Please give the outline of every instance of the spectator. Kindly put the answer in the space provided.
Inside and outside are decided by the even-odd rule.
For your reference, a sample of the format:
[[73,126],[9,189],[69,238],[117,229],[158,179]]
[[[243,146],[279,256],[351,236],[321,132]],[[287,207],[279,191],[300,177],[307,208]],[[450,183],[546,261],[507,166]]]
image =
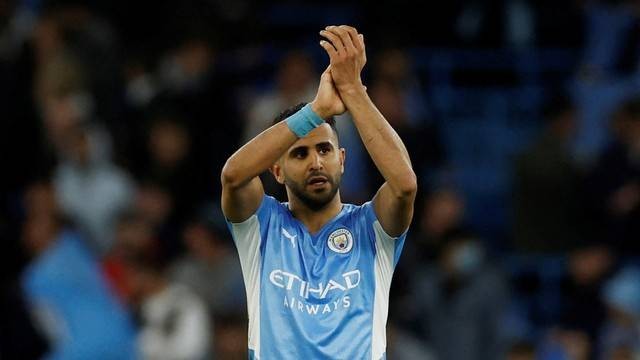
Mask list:
[[465,202],[459,193],[452,189],[442,188],[427,195],[423,202],[421,211],[415,211],[421,215],[418,221],[418,228],[415,234],[410,232],[411,240],[405,243],[406,250],[402,253],[403,259],[399,262],[395,272],[397,277],[409,279],[405,282],[397,282],[393,284],[391,293],[392,299],[390,303],[393,314],[397,314],[398,320],[402,325],[411,329],[415,328],[416,324],[406,312],[407,301],[411,302],[412,283],[416,280],[417,269],[422,269],[428,264],[435,262],[444,244],[447,234],[457,229],[462,228],[465,209]]
[[446,235],[436,264],[423,266],[417,269],[417,274],[412,284],[414,291],[411,304],[404,309],[412,313],[422,326],[422,333],[438,359],[446,360],[469,359],[499,359],[505,355],[507,338],[502,325],[509,300],[509,290],[503,274],[486,259],[485,252],[479,240],[473,234],[455,229]]
[[248,331],[247,326],[247,321],[246,317],[235,315],[216,317],[216,336],[214,340],[216,359],[235,360],[244,360],[248,357],[246,344]]
[[206,192],[205,188],[211,186],[210,179],[206,178],[205,173],[198,165],[193,156],[192,137],[179,116],[168,113],[162,113],[156,115],[148,130],[146,158],[138,167],[138,177],[141,183],[153,183],[166,190],[170,195],[173,202],[172,210],[167,220],[181,226],[189,215],[193,213],[199,201]]
[[421,216],[418,226],[418,232],[414,237],[415,239],[414,244],[409,243],[405,246],[411,246],[416,248],[415,251],[411,251],[407,256],[411,257],[414,262],[410,266],[418,266],[418,264],[435,260],[436,256],[444,241],[446,234],[455,229],[463,227],[466,206],[463,197],[455,189],[441,188],[427,195],[422,204]]
[[[95,359],[134,359],[134,331],[127,313],[111,292],[102,276],[97,262],[86,248],[82,238],[65,226],[56,213],[37,210],[44,203],[27,204],[28,215],[24,225],[23,242],[34,258],[24,272],[22,278],[22,284],[30,307],[36,323],[50,341],[50,351],[45,357],[52,359],[90,358]],[[49,184],[48,191],[54,193]]]
[[602,155],[590,178],[591,187],[589,193],[592,200],[592,208],[596,210],[596,219],[600,219],[605,238],[619,250],[626,253],[638,254],[640,247],[637,240],[640,236],[640,97],[627,102],[614,119],[613,127],[615,140],[608,147]]
[[269,91],[255,98],[248,110],[243,135],[243,143],[247,142],[265,129],[270,126],[274,117],[284,109],[288,108],[302,102],[310,102],[314,97],[317,86],[315,73],[312,60],[304,51],[293,51],[284,55],[278,65],[275,87]]
[[514,234],[515,248],[522,252],[547,252],[568,250],[581,239],[580,229],[584,226],[581,216],[580,191],[581,177],[576,167],[572,164],[569,149],[569,142],[575,129],[575,107],[568,98],[560,97],[552,99],[544,114],[547,124],[541,137],[516,160],[514,178],[514,205],[515,209]]
[[[442,164],[443,157],[442,150],[440,146],[437,129],[432,124],[428,126],[426,118],[416,118],[420,113],[409,105],[411,94],[394,82],[386,80],[375,80],[368,90],[371,95],[372,100],[379,104],[380,110],[388,120],[391,126],[395,129],[406,144],[407,149],[410,153],[415,155],[412,160],[415,168],[420,174],[426,173],[427,170],[432,171]],[[412,114],[410,111],[416,111]]]
[[596,243],[580,247],[572,251],[569,257],[567,277],[562,280],[560,293],[562,300],[561,316],[560,320],[562,328],[576,330],[586,334],[590,343],[596,343],[599,330],[603,326],[606,315],[606,309],[604,303],[599,295],[604,284],[612,272],[614,263],[614,255],[606,245]]
[[154,235],[153,227],[137,211],[127,211],[121,215],[116,224],[114,244],[110,250],[102,259],[102,268],[111,286],[122,300],[127,304],[131,304],[133,295],[127,276],[126,265],[126,258],[135,254],[155,254],[158,249]]
[[436,359],[432,352],[428,347],[425,342],[415,336],[411,333],[398,326],[392,321],[390,320],[387,333],[388,339],[387,351],[386,355],[391,359],[404,360],[411,360],[415,359],[430,360]]
[[170,276],[176,282],[186,285],[205,301],[211,314],[215,317],[222,316],[239,315],[245,311],[241,305],[245,302],[244,285],[239,260],[234,249],[229,246],[233,243],[227,237],[228,233],[218,206],[213,206],[217,211],[212,214],[207,214],[207,218],[196,219],[187,226],[183,233],[183,239],[188,253],[176,261],[171,267]]
[[630,96],[637,94],[638,84],[638,42],[637,37],[638,15],[637,0],[619,0],[611,1],[582,1],[585,24],[584,34],[585,38],[581,59],[573,86],[574,92],[580,112],[574,144],[574,152],[581,163],[591,166],[610,140],[607,130],[609,119],[616,109]]
[[101,147],[104,146],[105,134],[87,124],[76,124],[65,132],[64,141],[61,145],[64,156],[62,161],[55,170],[54,182],[63,212],[77,223],[79,227],[88,238],[91,249],[97,254],[104,255],[112,245],[114,223],[118,214],[129,206],[133,192],[133,184],[128,174],[108,161]]
[[127,271],[134,302],[139,308],[140,318],[140,332],[138,336],[138,350],[141,357],[147,359],[167,360],[190,359],[207,359],[210,355],[211,350],[212,326],[205,303],[187,287],[173,282],[166,275],[166,263],[161,256],[146,254],[133,254],[126,260]]
[[622,269],[606,284],[603,293],[603,297],[609,309],[606,323],[602,330],[599,341],[600,351],[602,359],[621,357],[626,353],[631,353],[635,357],[640,356],[640,268],[628,266]]
[[153,182],[142,182],[137,189],[133,201],[133,209],[139,217],[151,227],[153,236],[159,246],[156,250],[163,256],[173,259],[174,255],[179,253],[182,249],[182,245],[179,240],[180,232],[182,227],[175,209],[175,200],[171,192],[163,186]]
[[411,58],[406,50],[399,48],[390,48],[384,50],[377,55],[373,62],[373,83],[380,83],[392,86],[400,100],[395,104],[386,104],[394,109],[400,109],[401,113],[394,112],[394,118],[403,117],[408,125],[413,126],[423,126],[430,120],[423,90]]
[[177,35],[177,44],[164,53],[160,61],[157,76],[160,86],[160,92],[154,99],[150,107],[156,120],[168,118],[184,127],[190,143],[188,162],[196,172],[192,180],[196,181],[200,199],[204,198],[210,201],[218,198],[220,188],[210,184],[217,184],[217,176],[208,169],[220,168],[239,140],[243,122],[232,120],[241,118],[237,109],[235,89],[237,85],[237,81],[232,72],[222,68],[218,60],[215,36],[206,30],[193,29]]

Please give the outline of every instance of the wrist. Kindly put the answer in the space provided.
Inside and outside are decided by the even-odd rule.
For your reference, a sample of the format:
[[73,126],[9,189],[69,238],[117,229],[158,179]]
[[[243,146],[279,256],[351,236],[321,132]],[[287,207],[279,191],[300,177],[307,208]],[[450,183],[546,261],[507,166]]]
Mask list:
[[310,131],[324,123],[324,119],[320,117],[318,113],[314,111],[311,103],[306,105],[301,109],[297,112],[286,119],[285,121],[290,130],[299,138],[305,137]]
[[341,97],[350,96],[360,96],[366,94],[366,88],[362,83],[358,83],[356,84],[346,84],[339,87],[337,87],[337,89]]
[[321,118],[325,119],[329,118],[334,115],[329,111],[319,105],[318,104],[316,100],[315,100],[310,103],[312,111]]

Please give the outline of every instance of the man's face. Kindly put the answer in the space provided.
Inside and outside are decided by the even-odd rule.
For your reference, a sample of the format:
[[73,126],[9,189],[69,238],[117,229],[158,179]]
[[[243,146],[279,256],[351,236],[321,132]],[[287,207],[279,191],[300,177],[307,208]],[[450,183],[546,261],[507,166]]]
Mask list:
[[322,208],[334,198],[339,188],[341,177],[344,170],[344,162],[345,154],[344,149],[338,148],[338,140],[336,135],[328,124],[323,124],[312,131],[305,137],[294,143],[274,166],[272,170],[278,182],[286,186],[290,197],[294,196],[311,209],[318,210]]

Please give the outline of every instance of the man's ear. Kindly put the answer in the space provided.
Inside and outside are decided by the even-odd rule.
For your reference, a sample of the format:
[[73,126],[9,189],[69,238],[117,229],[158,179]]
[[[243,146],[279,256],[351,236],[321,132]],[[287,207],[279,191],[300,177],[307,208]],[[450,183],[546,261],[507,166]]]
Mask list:
[[271,166],[269,170],[273,175],[277,182],[281,184],[284,184],[284,177],[283,173],[282,168],[279,163],[280,162],[277,162]]
[[340,148],[340,157],[341,173],[344,174],[344,168],[346,157],[346,152],[345,148]]

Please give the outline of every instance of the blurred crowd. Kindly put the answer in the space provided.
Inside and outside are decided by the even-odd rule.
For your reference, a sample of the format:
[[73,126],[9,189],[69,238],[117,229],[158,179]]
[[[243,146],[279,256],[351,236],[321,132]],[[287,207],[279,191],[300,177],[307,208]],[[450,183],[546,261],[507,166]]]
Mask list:
[[[327,60],[317,44],[317,31],[329,23],[351,23],[366,35],[369,62],[364,76],[369,94],[407,146],[420,182],[416,213],[392,286],[388,331],[388,359],[494,360],[559,359],[640,360],[640,2],[628,0],[547,2],[527,0],[460,1],[449,4],[422,4],[418,13],[411,2],[304,2],[266,3],[248,0],[163,2],[146,1],[0,0],[0,145],[3,156],[0,217],[2,288],[0,295],[0,358],[95,359],[247,359],[246,297],[239,261],[219,206],[221,168],[229,154],[268,126],[279,112],[300,102],[312,100]],[[499,205],[509,213],[496,231],[492,206],[470,211],[474,196],[456,180],[455,141],[473,142],[474,133],[446,135],[456,120],[440,111],[433,98],[470,84],[479,92],[510,81],[509,74],[454,73],[449,87],[433,90],[439,74],[425,75],[423,49],[466,49],[483,53],[499,49],[511,52],[563,49],[574,55],[570,67],[549,78],[534,79],[543,92],[526,135],[494,132],[489,140],[520,139],[506,169],[509,178]],[[346,171],[340,191],[345,202],[361,203],[369,199],[382,182],[347,115],[338,118],[341,145],[347,149]],[[266,174],[263,178],[267,192],[284,201],[284,190]],[[452,106],[464,110],[474,99]],[[471,151],[478,155],[490,150],[479,146]]]

